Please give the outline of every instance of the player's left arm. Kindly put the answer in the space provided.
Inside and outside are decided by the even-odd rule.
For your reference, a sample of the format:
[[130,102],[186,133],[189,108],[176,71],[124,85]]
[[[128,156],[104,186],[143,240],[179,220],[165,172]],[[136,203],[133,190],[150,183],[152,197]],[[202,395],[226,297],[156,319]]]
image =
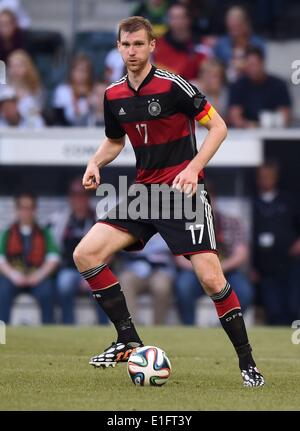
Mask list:
[[217,151],[221,144],[227,136],[227,127],[221,116],[215,111],[213,107],[210,108],[205,116],[198,120],[196,116],[196,118],[208,131],[208,132],[199,151],[186,168],[176,176],[173,182],[173,186],[191,196],[196,193],[198,181],[198,174],[207,164]]

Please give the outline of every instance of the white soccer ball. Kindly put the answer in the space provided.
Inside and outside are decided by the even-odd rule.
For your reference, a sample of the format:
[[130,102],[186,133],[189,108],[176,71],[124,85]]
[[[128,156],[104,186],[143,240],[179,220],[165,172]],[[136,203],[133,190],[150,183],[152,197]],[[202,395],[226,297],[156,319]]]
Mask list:
[[171,364],[165,352],[160,348],[153,346],[145,346],[139,348],[130,355],[127,365],[127,370],[130,378],[135,385],[143,386],[147,385],[156,386],[161,386],[166,383],[171,373]]

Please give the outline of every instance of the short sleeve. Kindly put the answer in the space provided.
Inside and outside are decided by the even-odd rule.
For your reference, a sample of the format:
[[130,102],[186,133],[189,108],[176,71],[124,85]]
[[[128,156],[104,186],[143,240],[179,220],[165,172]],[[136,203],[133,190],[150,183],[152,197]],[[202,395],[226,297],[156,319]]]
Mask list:
[[191,84],[187,81],[178,76],[173,84],[173,90],[175,94],[176,105],[179,112],[183,112],[189,117],[194,119],[200,123],[200,124],[204,125],[210,120],[212,116],[215,111],[214,109],[207,100],[205,96],[201,93],[197,87]]
[[184,79],[178,76],[176,76],[173,83],[173,87],[172,91],[178,111],[184,113],[189,117],[193,118],[199,114],[202,110],[206,102],[205,96],[193,85]]
[[122,137],[126,134],[125,133],[119,122],[117,120],[111,110],[111,109],[105,93],[104,100],[104,113],[105,129],[105,133],[107,137],[113,139],[117,139]]

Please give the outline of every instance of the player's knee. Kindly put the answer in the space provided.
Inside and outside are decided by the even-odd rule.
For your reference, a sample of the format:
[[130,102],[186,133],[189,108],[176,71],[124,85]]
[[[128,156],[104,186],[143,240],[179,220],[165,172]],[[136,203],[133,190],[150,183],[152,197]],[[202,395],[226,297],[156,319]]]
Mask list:
[[77,267],[81,267],[82,266],[86,267],[92,266],[92,263],[90,264],[91,259],[92,255],[90,251],[86,246],[81,243],[79,243],[75,249],[73,253],[73,259]]
[[224,286],[223,276],[221,280],[221,278],[219,274],[217,274],[213,271],[207,271],[201,278],[201,283],[203,287],[209,295],[212,295],[219,292]]
[[89,246],[86,242],[84,243],[80,242],[75,249],[73,253],[73,258],[75,265],[79,268],[91,268],[107,261],[110,256],[106,253],[105,247],[100,247],[96,250],[92,247]]

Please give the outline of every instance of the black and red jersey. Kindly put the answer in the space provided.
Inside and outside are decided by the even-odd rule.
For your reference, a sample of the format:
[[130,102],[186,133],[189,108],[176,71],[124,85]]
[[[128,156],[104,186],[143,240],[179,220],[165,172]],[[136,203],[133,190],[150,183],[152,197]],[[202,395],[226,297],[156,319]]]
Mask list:
[[[127,134],[133,147],[136,157],[136,165],[137,171],[136,182],[147,184],[155,183],[160,184],[164,183],[171,184],[178,173],[182,171],[197,154],[195,134],[195,118],[204,124],[209,119],[213,109],[198,89],[180,76],[153,67],[136,92],[131,86],[127,76],[112,84],[106,90],[104,101],[105,131],[108,138],[119,138]],[[203,170],[198,175],[203,178]]]

